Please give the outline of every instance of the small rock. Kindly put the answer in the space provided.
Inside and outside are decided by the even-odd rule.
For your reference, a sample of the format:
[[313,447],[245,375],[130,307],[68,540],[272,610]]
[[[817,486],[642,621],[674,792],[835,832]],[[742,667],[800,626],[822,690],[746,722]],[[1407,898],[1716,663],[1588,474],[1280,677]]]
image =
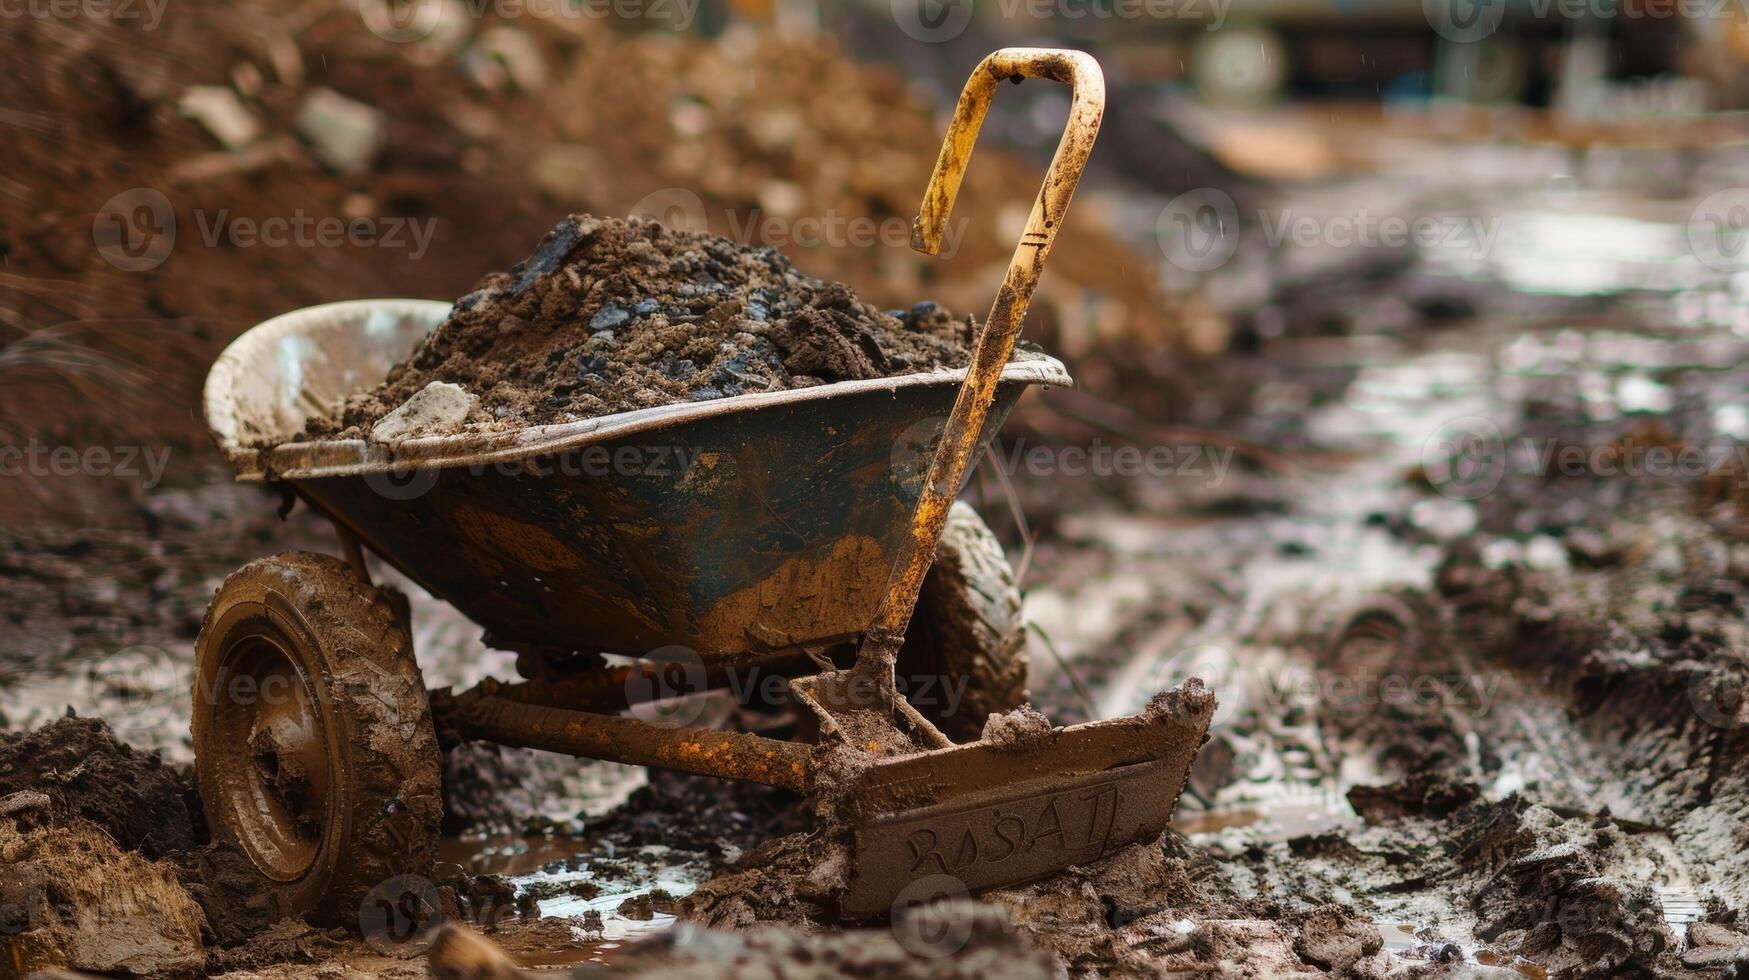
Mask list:
[[513,85],[521,91],[535,91],[545,86],[548,77],[544,56],[539,46],[527,32],[509,26],[496,26],[482,32],[477,43],[479,49],[503,64]]
[[1684,965],[1694,969],[1718,969],[1732,965],[1749,964],[1749,935],[1738,932],[1726,925],[1704,922],[1693,922],[1688,925],[1688,948],[1681,956]]
[[201,125],[226,149],[238,149],[254,141],[261,131],[260,123],[231,88],[221,86],[189,86],[178,101],[178,111]]
[[431,382],[400,406],[379,420],[371,430],[372,441],[395,443],[406,439],[447,434],[459,429],[473,408],[476,398],[460,386],[446,382]]
[[630,312],[617,304],[609,303],[600,308],[590,320],[589,328],[592,333],[613,329],[625,324],[631,317]]
[[368,170],[381,148],[383,137],[382,114],[374,108],[325,87],[311,90],[298,111],[296,125],[298,133],[310,143],[316,155],[324,164],[341,173],[356,173]]
[[1293,941],[1293,951],[1305,962],[1336,974],[1343,974],[1361,960],[1377,954],[1382,948],[1382,936],[1376,925],[1338,906],[1329,905],[1312,910],[1301,917]]
[[983,728],[981,742],[998,752],[1017,752],[1024,751],[1050,738],[1052,727],[1047,717],[1028,704],[1006,713],[992,713],[986,720]]

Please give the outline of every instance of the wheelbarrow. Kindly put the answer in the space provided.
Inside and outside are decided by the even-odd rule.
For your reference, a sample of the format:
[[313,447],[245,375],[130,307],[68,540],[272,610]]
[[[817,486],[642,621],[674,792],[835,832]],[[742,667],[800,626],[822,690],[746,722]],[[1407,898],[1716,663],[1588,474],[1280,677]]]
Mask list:
[[[1014,48],[986,57],[964,89],[913,229],[913,247],[934,255],[987,108],[1000,81],[1044,77],[1072,87],[1071,117],[967,368],[666,406],[503,433],[467,433],[382,444],[360,439],[299,439],[304,418],[380,381],[448,312],[445,304],[397,299],[340,303],[297,311],[262,323],[237,339],[211,368],[204,394],[209,429],[243,480],[278,483],[334,523],[342,558],[295,551],[246,564],[219,587],[198,637],[193,730],[201,802],[215,835],[241,847],[284,912],[348,922],[382,882],[430,868],[440,824],[440,745],[479,740],[767,784],[806,794],[843,819],[851,868],[835,901],[846,918],[882,917],[911,882],[945,873],[969,890],[1026,881],[1158,836],[1166,827],[1215,703],[1197,681],[1156,697],[1141,715],[1054,729],[1004,714],[1026,699],[1019,596],[999,545],[957,494],[986,443],[1026,387],[1069,384],[1060,362],[1014,354],[1023,316],[1096,135],[1105,99],[1099,66],[1082,52]],[[415,662],[406,600],[371,583],[366,549],[485,628],[488,644],[516,652],[521,680],[427,693]],[[627,714],[631,706],[721,687],[754,666],[778,673],[797,724],[730,731]],[[945,682],[924,698],[917,677]]]

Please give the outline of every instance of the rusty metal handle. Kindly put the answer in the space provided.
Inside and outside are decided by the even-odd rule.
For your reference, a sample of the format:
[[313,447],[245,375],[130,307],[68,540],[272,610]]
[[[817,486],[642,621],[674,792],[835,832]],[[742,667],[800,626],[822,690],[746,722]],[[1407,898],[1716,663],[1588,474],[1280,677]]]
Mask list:
[[902,542],[885,595],[858,653],[857,667],[885,672],[885,684],[891,684],[891,669],[957,492],[966,476],[1001,375],[1014,349],[1031,297],[1089,155],[1103,115],[1105,97],[1102,71],[1092,57],[1080,51],[1033,48],[1005,48],[987,56],[972,74],[962,92],[912,231],[912,248],[935,255],[983,121],[999,83],[1029,77],[1048,78],[1072,87],[1072,102],[1066,126],[989,315],[977,337],[969,369],[933,457],[906,539]]

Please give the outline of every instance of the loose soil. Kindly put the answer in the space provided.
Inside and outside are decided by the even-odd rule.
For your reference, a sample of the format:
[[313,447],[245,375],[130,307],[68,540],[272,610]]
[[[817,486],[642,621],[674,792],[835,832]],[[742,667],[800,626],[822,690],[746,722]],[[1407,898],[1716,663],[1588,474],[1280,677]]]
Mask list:
[[477,398],[466,422],[475,427],[508,428],[560,422],[667,404],[941,369],[965,364],[973,326],[928,303],[900,313],[884,313],[857,298],[848,286],[807,277],[773,248],[748,248],[716,235],[668,228],[654,221],[573,215],[548,233],[529,257],[507,272],[489,274],[456,303],[455,311],[377,389],[349,399],[338,415],[312,419],[306,435],[360,437],[377,421],[433,382],[455,383]]

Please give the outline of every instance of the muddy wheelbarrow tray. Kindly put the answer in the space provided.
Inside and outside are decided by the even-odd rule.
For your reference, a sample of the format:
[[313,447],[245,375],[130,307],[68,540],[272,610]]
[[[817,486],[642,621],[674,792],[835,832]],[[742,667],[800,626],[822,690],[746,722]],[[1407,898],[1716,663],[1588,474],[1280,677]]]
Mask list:
[[[437,437],[384,446],[358,440],[291,441],[306,417],[378,382],[445,314],[444,304],[394,300],[317,307],[265,322],[232,344],[209,374],[205,406],[214,437],[244,479],[280,481],[336,523],[347,560],[302,553],[250,563],[221,585],[198,640],[194,734],[201,799],[216,833],[242,846],[286,910],[335,921],[368,920],[375,890],[429,866],[439,814],[436,727],[450,740],[480,740],[759,782],[813,795],[818,812],[842,815],[850,869],[833,900],[847,917],[882,917],[924,890],[969,890],[1024,881],[1157,837],[1167,824],[1212,714],[1214,699],[1196,680],[1154,697],[1141,715],[1055,729],[1018,715],[976,742],[957,745],[894,690],[895,661],[960,488],[991,434],[1026,386],[1068,384],[1060,363],[1042,356],[1013,357],[1022,318],[1103,116],[1103,80],[1093,59],[1074,51],[1002,49],[977,66],[962,95],[913,232],[913,247],[934,254],[987,107],[1000,81],[1044,77],[1072,88],[1071,118],[967,368],[657,408],[519,431]],[[656,666],[627,665],[427,696],[412,657],[405,611],[369,584],[365,547],[486,627],[494,645],[521,651],[617,652],[651,657]],[[788,691],[804,717],[797,739],[656,723],[623,715],[640,678],[680,662],[693,689],[718,683],[725,668],[835,643],[855,645],[852,665],[791,678]]]
[[[582,421],[503,432],[422,438],[391,447],[356,439],[282,443],[261,451],[247,445],[294,435],[312,409],[374,384],[447,314],[448,304],[403,300],[341,302],[289,313],[250,330],[224,353],[209,376],[207,409],[212,430],[244,479],[281,481],[399,570],[488,629],[496,646],[641,654],[669,646],[687,647],[708,664],[855,638],[870,622],[922,480],[928,440],[949,410],[966,370],[907,375],[650,408]],[[1041,355],[1008,364],[986,430],[993,434],[1026,385],[1068,385],[1061,363]]]

